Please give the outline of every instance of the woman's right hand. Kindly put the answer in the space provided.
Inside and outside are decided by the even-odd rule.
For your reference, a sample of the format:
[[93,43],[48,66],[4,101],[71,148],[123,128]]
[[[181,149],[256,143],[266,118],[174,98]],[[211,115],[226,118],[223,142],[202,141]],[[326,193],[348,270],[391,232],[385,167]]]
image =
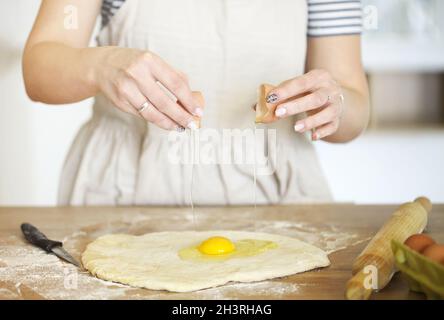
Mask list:
[[[116,107],[123,111],[133,114],[138,115],[164,129],[182,131],[186,128],[195,129],[199,127],[199,120],[203,112],[203,106],[199,105],[199,101],[192,92],[187,79],[185,75],[170,66],[154,53],[137,49],[114,47],[105,47],[103,53],[102,58],[94,70],[93,78],[99,90],[113,102]],[[166,87],[174,97],[165,90]]]

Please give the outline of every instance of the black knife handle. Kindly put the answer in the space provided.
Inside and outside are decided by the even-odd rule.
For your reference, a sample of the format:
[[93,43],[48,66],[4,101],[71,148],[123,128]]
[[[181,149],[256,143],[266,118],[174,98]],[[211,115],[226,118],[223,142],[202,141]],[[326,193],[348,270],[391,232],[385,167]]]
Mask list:
[[51,252],[54,247],[63,245],[61,242],[48,239],[45,235],[32,225],[28,223],[24,223],[21,225],[21,229],[25,237],[29,242],[38,247],[46,251],[47,252]]

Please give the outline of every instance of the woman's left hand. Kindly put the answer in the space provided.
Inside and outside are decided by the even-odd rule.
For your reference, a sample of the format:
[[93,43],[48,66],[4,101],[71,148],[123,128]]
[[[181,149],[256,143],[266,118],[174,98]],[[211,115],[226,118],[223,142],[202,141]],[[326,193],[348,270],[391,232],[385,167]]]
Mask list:
[[307,113],[307,117],[296,122],[294,127],[295,131],[302,133],[312,129],[312,140],[318,140],[333,134],[338,130],[342,113],[343,113],[344,99],[340,85],[335,81],[329,72],[322,70],[312,70],[304,75],[285,81],[268,93],[267,100],[268,103],[278,104],[275,113],[276,117],[283,118],[305,112]]

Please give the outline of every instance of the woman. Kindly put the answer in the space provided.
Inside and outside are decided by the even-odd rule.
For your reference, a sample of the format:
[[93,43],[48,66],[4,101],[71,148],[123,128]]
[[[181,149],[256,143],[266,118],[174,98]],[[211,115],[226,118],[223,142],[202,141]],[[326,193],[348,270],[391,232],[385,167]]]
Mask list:
[[[24,76],[27,93],[32,100],[52,104],[71,103],[95,96],[92,119],[82,127],[69,153],[61,178],[59,205],[101,204],[116,205],[146,204],[185,205],[189,203],[190,182],[193,178],[193,199],[196,204],[245,204],[254,202],[251,189],[256,176],[252,165],[212,163],[204,165],[172,164],[168,157],[168,131],[173,130],[196,129],[201,121],[203,129],[253,128],[254,117],[251,107],[257,100],[256,93],[260,83],[280,84],[266,97],[269,102],[277,103],[276,121],[264,127],[277,130],[276,146],[265,145],[277,155],[270,175],[258,175],[255,196],[257,203],[291,203],[305,201],[330,201],[331,196],[310,141],[321,139],[332,143],[352,140],[364,130],[369,118],[368,89],[360,57],[360,36],[361,14],[359,1],[305,0],[218,0],[214,1],[198,0],[43,0],[34,26],[28,40],[23,57]],[[98,38],[99,47],[87,47],[100,11],[102,14],[102,25]],[[66,26],[67,13],[76,15],[79,24],[74,28]],[[206,101],[206,109],[191,90],[202,91]]]

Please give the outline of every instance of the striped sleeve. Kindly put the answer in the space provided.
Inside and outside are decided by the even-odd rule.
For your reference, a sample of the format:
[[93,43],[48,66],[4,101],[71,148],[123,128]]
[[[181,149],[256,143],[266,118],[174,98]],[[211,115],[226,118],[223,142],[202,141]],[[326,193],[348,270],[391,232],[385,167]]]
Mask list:
[[118,11],[125,1],[126,0],[103,0],[101,10],[101,23],[102,27],[103,27],[108,24],[113,15]]
[[308,8],[308,28],[307,33],[309,37],[331,36],[340,35],[349,35],[360,34],[362,31],[362,9],[360,0],[307,0]]

